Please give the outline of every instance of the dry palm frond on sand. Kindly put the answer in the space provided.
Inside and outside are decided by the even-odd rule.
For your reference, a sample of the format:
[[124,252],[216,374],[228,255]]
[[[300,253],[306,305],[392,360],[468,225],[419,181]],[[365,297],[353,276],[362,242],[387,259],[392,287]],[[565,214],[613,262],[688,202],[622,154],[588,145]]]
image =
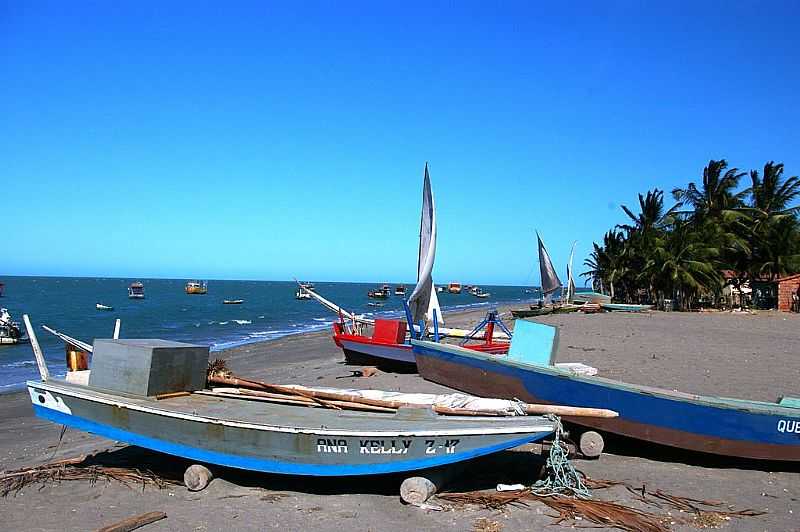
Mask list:
[[148,470],[141,470],[134,468],[105,466],[96,462],[93,455],[83,455],[76,458],[65,459],[33,467],[0,473],[0,496],[4,497],[10,494],[15,494],[32,484],[40,484],[40,489],[49,483],[57,483],[63,481],[86,480],[93,484],[100,480],[117,481],[129,487],[139,486],[143,489],[149,485],[162,488],[178,482],[163,478]]

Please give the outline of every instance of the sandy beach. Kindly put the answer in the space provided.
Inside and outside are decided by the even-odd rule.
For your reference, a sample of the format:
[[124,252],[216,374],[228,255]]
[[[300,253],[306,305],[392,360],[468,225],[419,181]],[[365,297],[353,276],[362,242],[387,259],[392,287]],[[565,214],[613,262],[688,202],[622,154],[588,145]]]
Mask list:
[[[552,511],[540,503],[494,511],[474,508],[457,508],[434,513],[400,503],[398,489],[403,477],[332,479],[285,477],[223,470],[206,490],[194,493],[179,485],[166,489],[129,487],[116,483],[67,482],[43,487],[31,486],[0,501],[0,530],[92,530],[130,516],[150,511],[164,511],[169,516],[143,530],[302,530],[333,525],[348,530],[533,530],[552,524]],[[726,313],[657,313],[646,314],[550,315],[539,320],[560,327],[559,362],[582,362],[597,367],[603,376],[682,391],[772,401],[783,395],[799,395],[800,361],[797,345],[800,316],[772,311],[751,316]],[[592,478],[621,481],[652,491],[659,489],[678,495],[723,501],[733,508],[766,511],[764,516],[734,519],[721,525],[724,530],[799,530],[800,468],[783,464],[744,463],[663,449],[623,440],[610,440],[600,460],[576,460],[574,464]],[[237,347],[220,353],[236,374],[274,382],[411,391],[447,390],[422,380],[418,375],[381,372],[370,378],[352,376],[357,367],[346,365],[327,331]],[[0,395],[0,469],[9,470],[102,450],[110,450],[103,460],[121,461],[168,476],[182,474],[184,462],[68,429],[59,444],[60,427],[33,417],[27,394]],[[529,452],[511,451],[477,462],[447,488],[450,492],[493,487],[499,482],[529,482],[537,476],[542,460]],[[595,492],[596,497],[636,506],[635,497],[621,486]],[[482,317],[484,309],[449,315],[448,325],[468,327]],[[675,530],[692,530],[689,526],[675,525]]]

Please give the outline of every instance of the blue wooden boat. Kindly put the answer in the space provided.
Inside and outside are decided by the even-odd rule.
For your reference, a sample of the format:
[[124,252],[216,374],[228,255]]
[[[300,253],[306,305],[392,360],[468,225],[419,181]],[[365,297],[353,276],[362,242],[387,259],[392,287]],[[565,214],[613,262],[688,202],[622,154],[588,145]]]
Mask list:
[[623,312],[641,312],[651,310],[653,305],[628,304],[614,303],[600,303],[601,308],[608,311]]
[[425,379],[475,395],[517,399],[533,403],[550,403],[606,408],[619,412],[619,417],[607,419],[581,418],[563,418],[581,429],[594,429],[673,447],[727,456],[765,460],[800,461],[800,398],[783,398],[775,403],[696,395],[626,383],[596,376],[582,376],[553,365],[558,341],[557,328],[524,320],[517,320],[510,349],[508,355],[493,355],[465,349],[457,346],[412,339],[418,370]]

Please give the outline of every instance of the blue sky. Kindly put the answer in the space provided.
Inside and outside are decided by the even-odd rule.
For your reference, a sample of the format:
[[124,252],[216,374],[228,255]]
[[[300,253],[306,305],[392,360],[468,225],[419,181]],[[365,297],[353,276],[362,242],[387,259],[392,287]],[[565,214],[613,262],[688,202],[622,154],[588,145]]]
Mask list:
[[577,2],[565,7],[532,2],[267,2],[0,2],[0,170],[4,184],[0,209],[5,229],[0,274],[133,276],[380,281],[411,281],[415,278],[418,224],[424,162],[429,162],[440,227],[434,280],[506,284],[538,283],[534,229],[539,229],[556,263],[563,266],[574,239],[578,264],[607,229],[625,220],[619,204],[635,205],[637,193],[655,187],[668,190],[699,178],[709,158],[725,158],[742,169],[760,168],[767,159],[785,162],[789,176],[800,173],[798,86],[800,55],[795,35],[800,9],[798,2]]

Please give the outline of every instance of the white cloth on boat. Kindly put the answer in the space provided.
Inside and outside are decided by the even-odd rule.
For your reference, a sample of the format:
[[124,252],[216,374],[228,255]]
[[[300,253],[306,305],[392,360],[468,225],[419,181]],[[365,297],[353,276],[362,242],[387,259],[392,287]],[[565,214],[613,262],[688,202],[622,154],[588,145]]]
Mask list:
[[433,406],[472,410],[480,412],[495,413],[510,416],[526,415],[525,405],[522,401],[491,398],[483,398],[461,393],[440,394],[418,393],[408,393],[369,389],[347,389],[323,387],[308,387],[297,385],[287,385],[286,387],[298,390],[326,392],[352,395],[353,397],[388,401],[395,401],[412,406]]

